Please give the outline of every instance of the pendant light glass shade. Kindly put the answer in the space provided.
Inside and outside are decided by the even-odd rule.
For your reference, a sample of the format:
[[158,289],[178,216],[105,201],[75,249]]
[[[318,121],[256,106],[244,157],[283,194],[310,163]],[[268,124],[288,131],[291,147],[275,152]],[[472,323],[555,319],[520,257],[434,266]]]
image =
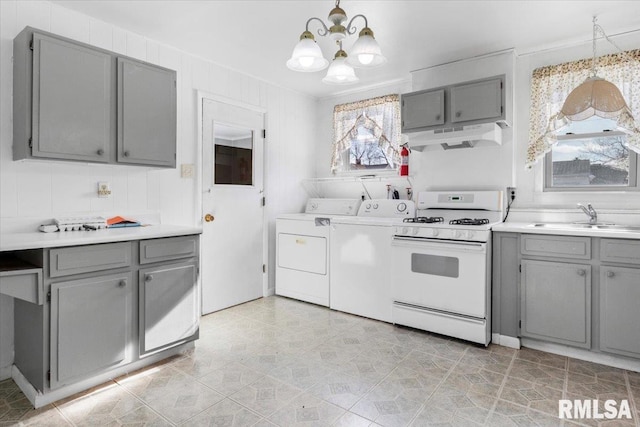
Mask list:
[[359,78],[355,75],[355,71],[346,61],[347,57],[345,51],[339,50],[336,55],[329,68],[325,77],[322,81],[327,84],[342,85],[350,84],[358,82]]
[[286,64],[288,68],[295,71],[308,72],[313,72],[321,70],[327,67],[329,63],[323,56],[320,48],[313,38],[301,38],[294,48],[291,58],[287,62]]
[[373,68],[384,64],[388,61],[382,54],[381,49],[374,37],[373,32],[368,28],[364,28],[360,33],[350,52],[350,55],[347,61],[349,64],[355,67],[362,67]]
[[568,119],[574,121],[578,121],[585,120],[595,115],[604,118],[615,118],[625,111],[629,109],[619,89],[612,83],[598,77],[594,76],[589,78],[570,93],[565,101],[561,110],[562,114]]

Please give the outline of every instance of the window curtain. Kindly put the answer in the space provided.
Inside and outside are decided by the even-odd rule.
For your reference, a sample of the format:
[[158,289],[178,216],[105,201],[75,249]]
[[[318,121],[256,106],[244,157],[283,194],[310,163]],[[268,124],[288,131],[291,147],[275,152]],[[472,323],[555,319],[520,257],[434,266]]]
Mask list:
[[341,154],[346,150],[350,149],[351,140],[355,139],[358,134],[358,127],[362,126],[371,132],[377,140],[380,147],[389,161],[392,168],[396,168],[399,163],[400,115],[399,95],[393,94],[351,103],[336,105],[334,109],[334,136],[331,165],[332,174],[344,167]]
[[[564,101],[573,89],[580,85],[591,75],[592,59],[585,59],[577,61],[539,68],[533,71],[531,85],[531,100],[529,138],[526,163],[527,168],[531,168],[536,162],[552,149],[553,145],[557,142],[555,132],[566,124],[567,120],[559,113]],[[617,120],[618,125],[632,132],[627,138],[628,147],[640,154],[640,49],[620,53],[602,56],[596,59],[596,75],[616,85],[626,101],[631,113],[623,113]]]

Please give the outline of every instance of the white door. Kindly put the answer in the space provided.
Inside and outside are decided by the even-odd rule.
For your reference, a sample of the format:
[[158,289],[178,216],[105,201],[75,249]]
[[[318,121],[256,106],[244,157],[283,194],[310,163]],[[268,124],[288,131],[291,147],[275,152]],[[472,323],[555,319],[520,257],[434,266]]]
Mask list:
[[264,112],[236,105],[205,98],[202,99],[203,195],[203,232],[201,243],[202,314],[205,314],[258,298],[263,297],[264,265],[263,149]]

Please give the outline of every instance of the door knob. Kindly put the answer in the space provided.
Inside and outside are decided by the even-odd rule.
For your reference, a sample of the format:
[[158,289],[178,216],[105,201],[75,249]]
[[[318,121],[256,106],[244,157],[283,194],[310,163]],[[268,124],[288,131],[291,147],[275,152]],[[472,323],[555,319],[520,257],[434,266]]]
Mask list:
[[607,277],[614,277],[614,273],[613,271],[609,271],[605,274],[607,274]]
[[211,222],[215,220],[214,216],[210,214],[206,214],[204,218],[205,222]]

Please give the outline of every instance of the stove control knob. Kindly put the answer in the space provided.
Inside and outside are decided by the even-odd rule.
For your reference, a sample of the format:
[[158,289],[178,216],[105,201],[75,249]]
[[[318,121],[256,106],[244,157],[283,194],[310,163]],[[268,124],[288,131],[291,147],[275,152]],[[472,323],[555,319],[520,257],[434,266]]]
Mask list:
[[371,208],[371,204],[369,202],[366,206],[366,209],[370,209]]
[[407,208],[407,207],[406,203],[402,202],[400,202],[397,206],[397,210],[400,212],[404,212]]
[[462,238],[463,236],[463,232],[461,231],[455,231],[454,233],[454,237],[457,238]]
[[439,231],[440,230],[434,229],[432,230],[432,234],[434,237],[439,235]]
[[416,227],[415,226],[412,230],[413,235],[417,235],[419,231],[420,230]]
[[402,233],[400,234],[407,235],[409,231],[407,227],[403,227],[402,229]]
[[469,240],[473,238],[475,234],[474,233],[473,231],[468,231],[467,233],[467,237]]
[[376,203],[373,204],[373,209],[378,209],[378,204]]
[[310,208],[310,210],[316,210],[318,206],[317,203],[311,203]]

